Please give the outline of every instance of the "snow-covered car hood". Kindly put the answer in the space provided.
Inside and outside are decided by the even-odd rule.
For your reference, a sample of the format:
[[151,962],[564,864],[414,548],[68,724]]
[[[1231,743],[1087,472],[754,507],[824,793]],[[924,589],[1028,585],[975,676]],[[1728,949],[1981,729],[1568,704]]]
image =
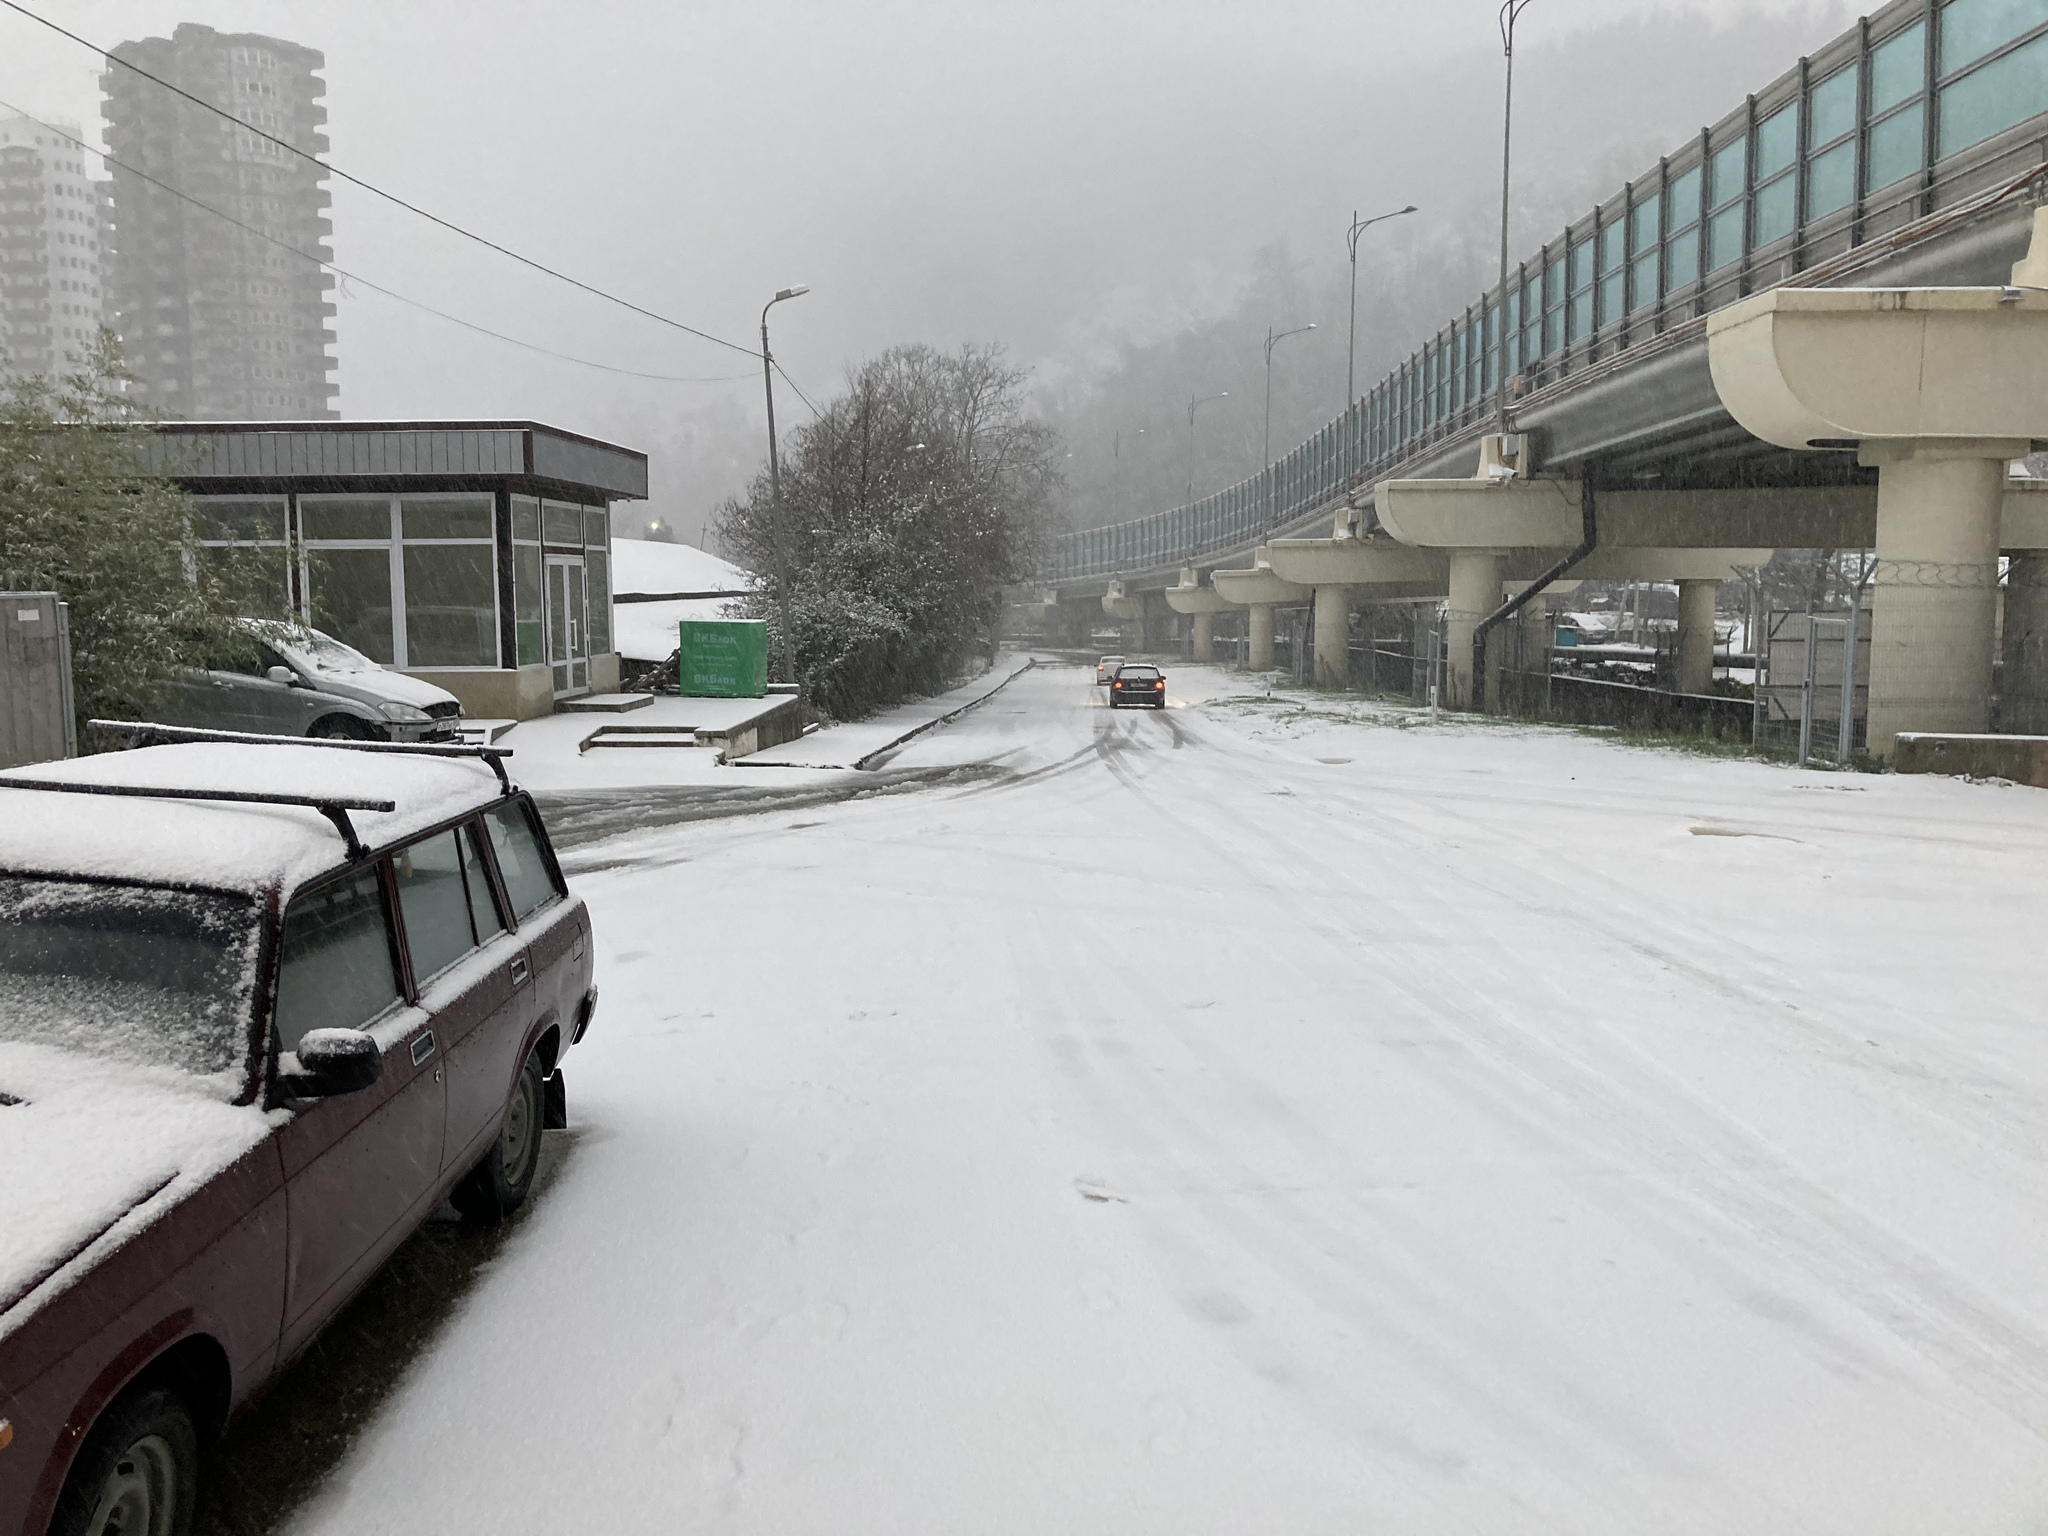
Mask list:
[[392,701],[410,704],[423,709],[430,705],[456,701],[453,694],[431,683],[391,670],[342,673],[314,670],[309,676],[315,687],[322,691],[373,703]]
[[143,1071],[45,1046],[0,1040],[0,1336],[4,1336],[95,1264],[263,1140],[282,1113],[224,1103],[230,1085],[173,1071]]

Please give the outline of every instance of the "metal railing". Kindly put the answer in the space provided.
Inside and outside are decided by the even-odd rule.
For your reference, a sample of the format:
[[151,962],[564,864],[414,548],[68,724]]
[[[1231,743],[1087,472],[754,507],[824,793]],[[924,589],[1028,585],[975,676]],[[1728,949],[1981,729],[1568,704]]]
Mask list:
[[1059,537],[1048,579],[1058,581],[1162,567],[1243,546],[1300,520],[1356,486],[1382,477],[1428,448],[1479,429],[1494,419],[1504,365],[1510,402],[1519,403],[1755,292],[1786,284],[2048,160],[2048,0],[1896,0],[1845,33],[1561,233],[1511,273],[1505,296],[1496,287],[1440,331],[1358,402],[1268,469],[1187,506]]

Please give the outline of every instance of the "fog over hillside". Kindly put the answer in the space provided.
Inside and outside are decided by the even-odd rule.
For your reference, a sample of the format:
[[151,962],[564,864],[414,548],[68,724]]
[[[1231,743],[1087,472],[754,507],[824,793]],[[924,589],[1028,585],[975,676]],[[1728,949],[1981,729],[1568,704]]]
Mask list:
[[[792,380],[814,399],[891,345],[998,343],[1036,373],[1043,403],[1070,436],[1072,515],[1092,522],[1123,502],[1128,512],[1185,490],[1187,457],[1154,444],[1183,423],[1188,395],[1230,390],[1227,408],[1211,408],[1201,481],[1212,486],[1257,464],[1258,343],[1268,324],[1320,323],[1316,336],[1287,342],[1276,377],[1274,443],[1296,440],[1341,405],[1343,232],[1351,212],[1421,204],[1420,215],[1369,234],[1361,285],[1360,383],[1470,300],[1492,269],[1498,196],[1501,64],[1493,0],[974,0],[695,0],[664,6],[617,0],[575,8],[459,0],[415,8],[315,0],[68,0],[54,18],[97,45],[166,34],[183,21],[283,37],[323,52],[332,163],[565,272],[735,344],[727,350],[523,268],[336,179],[333,257],[349,273],[336,291],[339,407],[348,418],[532,417],[650,451],[657,512],[686,540],[760,465],[764,443],[757,345],[759,306],[782,285],[808,282],[812,294],[775,312],[774,350]],[[1537,0],[1518,39],[1515,249],[1521,253],[1852,21],[1840,0]],[[0,13],[10,105],[99,130],[98,57],[13,13]],[[785,422],[809,416],[785,389]]]
[[[1181,504],[1192,476],[1187,407],[1192,396],[1230,395],[1200,408],[1192,458],[1194,493],[1201,496],[1258,471],[1262,457],[1265,335],[1313,323],[1316,331],[1277,344],[1272,375],[1272,451],[1277,458],[1344,409],[1349,270],[1344,238],[1354,204],[1365,218],[1415,203],[1420,211],[1366,231],[1359,250],[1356,381],[1360,394],[1497,281],[1500,182],[1500,61],[1496,47],[1368,83],[1349,94],[1334,88],[1274,99],[1293,142],[1357,145],[1353,153],[1288,161],[1261,195],[1275,207],[1275,233],[1257,249],[1234,289],[1172,327],[1160,326],[1140,294],[1117,294],[1084,337],[1075,336],[1042,367],[1047,406],[1069,440],[1068,507],[1074,526],[1090,526]],[[1517,262],[1682,143],[1849,22],[1837,7],[1790,8],[1730,26],[1698,14],[1649,16],[1605,24],[1554,43],[1519,47],[1510,260]],[[1470,111],[1444,111],[1448,102],[1476,102]]]

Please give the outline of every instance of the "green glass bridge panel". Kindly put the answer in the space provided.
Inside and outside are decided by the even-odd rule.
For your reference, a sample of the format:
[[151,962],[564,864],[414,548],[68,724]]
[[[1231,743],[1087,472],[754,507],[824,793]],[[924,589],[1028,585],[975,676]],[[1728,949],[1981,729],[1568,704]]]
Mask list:
[[1855,143],[1849,140],[1811,160],[1808,166],[1807,217],[1813,219],[1848,206],[1855,196]]
[[1764,120],[1757,128],[1755,177],[1762,181],[1791,166],[1797,154],[1797,123],[1796,108],[1789,104]]
[[1856,118],[1857,67],[1852,65],[1831,75],[1813,87],[1809,100],[1808,143],[1814,146],[1824,146],[1854,130]]
[[1869,110],[1873,116],[1922,93],[1925,87],[1925,40],[1924,23],[1917,23],[1872,49],[1870,57],[1871,76]]
[[1943,76],[1948,76],[2037,27],[2048,24],[2048,0],[1953,0],[1941,10],[1939,32],[1940,68]]
[[760,620],[683,620],[679,622],[678,681],[681,694],[688,697],[761,697],[767,692],[767,625]]
[[1895,114],[1869,129],[1869,156],[1867,186],[1873,190],[1888,186],[1920,171],[1924,163],[1924,107],[1917,103]]
[[1670,206],[1669,226],[1674,230],[1683,228],[1695,222],[1699,215],[1699,198],[1702,175],[1700,167],[1694,166],[1671,181],[1668,195]]
[[1667,279],[1670,287],[1676,289],[1696,280],[1699,275],[1699,229],[1695,226],[1669,238],[1667,245]]
[[1740,136],[1715,150],[1710,163],[1709,205],[1717,208],[1740,198],[1745,188],[1745,159],[1748,141],[1746,136]]
[[1976,143],[2048,109],[2048,33],[1996,59],[1941,90],[1938,115],[1938,153],[1947,154]]
[[1786,175],[1756,193],[1753,232],[1753,245],[1760,247],[1791,233],[1794,227],[1796,210],[1795,177]]

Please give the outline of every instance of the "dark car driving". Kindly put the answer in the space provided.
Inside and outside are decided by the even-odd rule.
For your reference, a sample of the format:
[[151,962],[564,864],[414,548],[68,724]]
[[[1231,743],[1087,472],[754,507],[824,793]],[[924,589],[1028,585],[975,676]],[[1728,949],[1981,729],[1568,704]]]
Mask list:
[[595,1005],[589,917],[564,882],[534,803],[507,780],[496,749],[254,739],[160,730],[172,743],[0,773],[0,1386],[0,1533],[181,1533],[190,1527],[204,1445],[308,1344],[444,1199],[476,1221],[500,1220],[521,1204],[534,1178],[543,1126],[566,1124],[561,1058],[588,1028]]
[[1125,663],[1116,672],[1110,683],[1110,707],[1140,706],[1164,709],[1166,705],[1165,679],[1159,668],[1151,664]]

